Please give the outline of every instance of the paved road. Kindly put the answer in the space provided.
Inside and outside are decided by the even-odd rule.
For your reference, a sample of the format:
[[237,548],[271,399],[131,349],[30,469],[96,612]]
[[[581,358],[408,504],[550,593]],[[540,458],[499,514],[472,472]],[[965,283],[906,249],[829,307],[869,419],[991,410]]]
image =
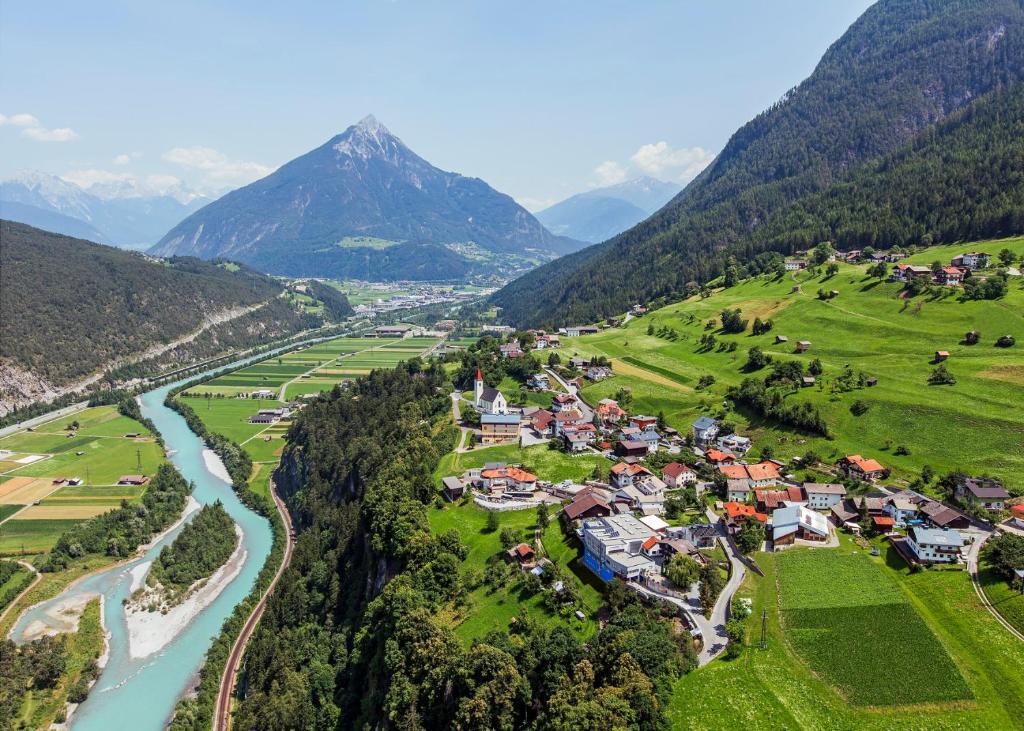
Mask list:
[[83,401],[68,406],[0,429],[0,438],[4,437],[30,427],[34,427],[47,422],[85,409],[87,405],[88,401]]
[[978,576],[978,557],[985,541],[992,536],[992,533],[985,532],[969,546],[967,558],[967,566],[971,579],[973,587],[981,603],[1003,627],[1018,639],[1024,642],[1024,635],[1002,617],[988,599],[981,586]]
[[283,572],[288,566],[292,557],[294,546],[293,530],[290,516],[285,505],[276,492],[275,482],[271,478],[269,487],[271,495],[284,523],[286,532],[286,543],[283,559],[269,586],[250,615],[232,648],[221,678],[214,720],[214,731],[226,731],[230,728],[233,692],[236,677],[240,667],[246,645],[257,625],[265,609],[266,603]]

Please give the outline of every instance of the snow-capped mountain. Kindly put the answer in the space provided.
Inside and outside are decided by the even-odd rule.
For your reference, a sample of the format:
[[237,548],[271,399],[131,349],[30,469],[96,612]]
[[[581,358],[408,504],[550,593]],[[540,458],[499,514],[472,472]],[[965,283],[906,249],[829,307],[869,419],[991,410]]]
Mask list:
[[521,269],[579,248],[582,243],[550,234],[528,211],[481,180],[438,169],[417,155],[371,114],[312,151],[289,162],[265,178],[225,195],[179,223],[150,251],[159,255],[182,254],[208,258],[227,257],[279,275],[378,278],[454,279],[502,268],[514,259]]
[[536,214],[538,219],[554,233],[585,241],[596,243],[607,240],[647,218],[663,206],[681,190],[681,186],[649,177],[641,177],[612,186],[595,189],[575,195]]
[[60,233],[124,247],[151,246],[167,229],[209,201],[179,183],[159,190],[133,179],[128,179],[94,184],[85,189],[65,179],[38,171],[23,171],[0,183],[0,217]]

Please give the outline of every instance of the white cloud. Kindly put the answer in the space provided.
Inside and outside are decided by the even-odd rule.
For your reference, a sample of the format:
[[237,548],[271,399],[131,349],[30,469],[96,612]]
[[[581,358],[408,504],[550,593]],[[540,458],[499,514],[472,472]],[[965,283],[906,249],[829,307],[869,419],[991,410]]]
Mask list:
[[631,163],[643,172],[656,176],[667,175],[682,183],[688,182],[698,175],[714,158],[714,154],[700,147],[673,149],[664,140],[656,143],[642,145],[630,158]]
[[223,188],[227,186],[238,186],[247,184],[265,176],[272,172],[275,168],[255,162],[232,160],[222,153],[212,148],[197,146],[191,147],[176,147],[163,154],[162,159],[188,169],[202,171],[206,188]]
[[130,164],[132,160],[131,155],[127,154],[120,154],[115,156],[112,160],[113,164],[122,166]]
[[609,186],[624,182],[627,178],[627,170],[617,162],[608,160],[602,163],[595,168],[594,172],[597,177],[596,186],[601,187]]
[[50,129],[44,128],[35,116],[25,113],[8,116],[0,114],[0,125],[9,125],[22,128],[22,135],[34,140],[44,142],[64,142],[78,138],[77,133],[70,128],[60,128]]

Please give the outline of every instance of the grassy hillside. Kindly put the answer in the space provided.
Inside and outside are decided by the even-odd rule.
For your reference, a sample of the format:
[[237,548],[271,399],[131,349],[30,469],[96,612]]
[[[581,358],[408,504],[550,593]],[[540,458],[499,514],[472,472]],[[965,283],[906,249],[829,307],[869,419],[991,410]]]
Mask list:
[[[770,446],[781,456],[801,455],[812,449],[828,459],[852,452],[872,456],[894,469],[894,478],[912,478],[925,463],[939,471],[955,469],[996,473],[1019,485],[1024,478],[1024,409],[1024,281],[1011,277],[1008,295],[996,301],[961,301],[953,287],[942,298],[899,299],[900,285],[865,277],[866,266],[842,265],[834,277],[787,274],[780,278],[753,278],[704,299],[695,297],[596,335],[563,340],[562,355],[601,354],[614,359],[615,378],[586,387],[583,393],[591,400],[613,396],[622,386],[632,389],[634,411],[665,412],[671,425],[686,431],[696,415],[720,412],[726,390],[749,376],[764,377],[768,369],[749,374],[742,370],[750,347],[757,346],[777,359],[801,361],[805,366],[817,357],[825,368],[816,386],[793,393],[788,399],[816,403],[824,415],[835,438],[810,437],[742,412],[728,411],[727,418],[755,439],[755,448]],[[1024,239],[932,248],[908,259],[923,265],[973,248],[995,253],[1004,248],[1024,254]],[[741,308],[743,318],[771,319],[775,327],[767,334],[721,334],[718,319],[723,308]],[[878,379],[878,386],[833,394],[831,386],[846,366]],[[951,352],[946,365],[958,380],[954,386],[932,386],[926,381],[935,367],[931,362],[936,349]],[[648,327],[676,329],[678,341],[647,334]],[[697,342],[705,333],[714,333],[719,345],[707,353]],[[1010,348],[994,347],[997,336],[1013,334],[1018,344]],[[815,297],[818,288],[840,291],[837,298],[825,302]],[[971,346],[961,343],[970,329],[981,332],[981,343]],[[793,352],[796,341],[811,340],[811,352],[799,355]],[[697,390],[702,375],[713,375],[717,382],[708,389]],[[854,401],[863,401],[869,408],[859,417],[850,411]],[[774,344],[777,334],[789,337],[786,344]],[[704,329],[710,319],[717,319],[714,330]],[[896,455],[899,446],[906,446],[910,454]]]

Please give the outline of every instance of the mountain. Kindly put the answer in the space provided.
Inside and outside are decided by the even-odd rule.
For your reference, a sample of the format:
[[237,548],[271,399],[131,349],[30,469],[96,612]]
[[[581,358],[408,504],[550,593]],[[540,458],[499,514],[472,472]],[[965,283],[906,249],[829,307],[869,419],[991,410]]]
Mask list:
[[206,203],[207,199],[181,186],[169,191],[158,192],[131,181],[95,184],[84,189],[59,177],[36,171],[26,171],[0,183],[0,204],[5,219],[17,221],[67,235],[86,238],[123,247],[151,246],[169,228]]
[[[612,240],[536,269],[495,294],[493,299],[507,319],[518,324],[591,321],[624,309],[631,303],[679,295],[690,281],[706,282],[722,274],[734,256],[742,266],[763,252],[788,253],[798,247],[794,239],[767,237],[760,232],[766,223],[788,215],[788,226],[799,226],[801,202],[833,190],[858,175],[878,176],[937,134],[943,121],[981,105],[1011,103],[1002,90],[1012,89],[1024,76],[1024,7],[1019,0],[882,0],[867,10],[825,54],[810,77],[733,135],[715,161],[658,213]],[[934,194],[927,217],[916,224],[923,231],[937,218],[949,219],[962,210],[944,207],[942,194]],[[884,196],[859,216],[868,223],[907,203]],[[961,154],[984,156],[986,141],[980,135]],[[920,188],[944,186],[941,169],[933,179],[916,181]],[[1015,180],[1013,170],[988,171],[1009,184]],[[991,204],[997,198],[974,201]],[[955,230],[944,222],[939,228]]]
[[553,233],[592,243],[604,241],[631,227],[656,212],[681,190],[681,186],[648,177],[641,177],[615,185],[592,190],[572,196],[536,214],[537,219]]
[[229,194],[197,211],[168,232],[150,252],[161,255],[182,254],[204,258],[229,257],[274,274],[372,279],[423,279],[458,278],[497,271],[518,271],[581,247],[581,243],[551,234],[525,209],[481,180],[439,170],[420,157],[370,115],[316,149],[289,162],[270,175]]
[[[229,267],[185,257],[160,262],[145,255],[75,239],[8,221],[0,221],[0,321],[4,322],[0,344],[0,413],[89,384],[103,371],[145,357],[154,365],[184,365],[231,350],[297,332],[310,324],[280,298],[281,284],[246,267]],[[338,302],[335,309],[344,310],[348,304]]]

